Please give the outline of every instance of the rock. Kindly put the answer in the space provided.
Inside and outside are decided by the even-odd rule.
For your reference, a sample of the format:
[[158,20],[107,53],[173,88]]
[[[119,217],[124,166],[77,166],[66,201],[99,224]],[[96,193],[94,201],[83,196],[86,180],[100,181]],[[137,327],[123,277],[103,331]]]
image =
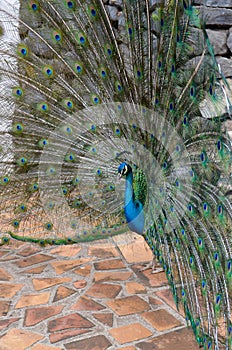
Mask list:
[[219,63],[222,69],[223,73],[225,76],[226,77],[232,77],[232,58],[230,59],[225,57],[217,56],[216,58],[218,63]]
[[229,31],[229,35],[227,39],[227,45],[231,53],[232,53],[232,26]]
[[[209,39],[214,49],[215,56],[216,55],[222,55],[226,54],[228,50],[227,45],[227,39],[228,31],[224,30],[212,30],[208,29],[207,32]],[[231,37],[231,46],[232,44],[232,35]]]
[[202,5],[215,7],[226,8],[232,8],[232,1],[230,0],[225,0],[221,1],[217,0],[195,0],[194,3],[194,5]]
[[110,5],[121,6],[122,8],[123,4],[123,1],[121,0],[110,0],[109,3]]
[[119,12],[117,8],[117,7],[107,5],[105,6],[111,20],[114,21],[118,21],[118,12]]
[[221,8],[201,6],[199,8],[200,14],[201,12],[205,18],[206,16],[206,24],[208,25],[212,25],[218,27],[230,27],[232,23],[232,9],[230,9],[219,7]]

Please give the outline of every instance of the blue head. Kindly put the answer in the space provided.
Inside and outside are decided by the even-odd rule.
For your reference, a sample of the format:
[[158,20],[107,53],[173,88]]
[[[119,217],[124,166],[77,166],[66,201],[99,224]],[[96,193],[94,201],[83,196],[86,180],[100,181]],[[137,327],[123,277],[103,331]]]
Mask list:
[[132,173],[132,168],[125,162],[124,162],[120,164],[118,168],[118,172],[120,179],[122,176],[126,176],[131,173]]

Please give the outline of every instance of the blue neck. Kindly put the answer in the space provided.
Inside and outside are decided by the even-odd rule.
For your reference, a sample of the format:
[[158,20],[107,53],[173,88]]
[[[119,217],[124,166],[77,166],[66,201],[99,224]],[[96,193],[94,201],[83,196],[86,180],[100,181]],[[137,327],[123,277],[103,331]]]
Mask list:
[[131,171],[126,177],[126,181],[125,196],[125,206],[127,206],[132,202],[134,201],[134,197],[133,182],[133,175]]
[[142,204],[140,202],[136,201],[135,202],[135,197],[133,187],[133,175],[131,171],[126,177],[125,199],[125,204],[124,211],[127,222],[128,225],[131,230],[140,234],[143,234],[144,225],[145,221],[145,218]]

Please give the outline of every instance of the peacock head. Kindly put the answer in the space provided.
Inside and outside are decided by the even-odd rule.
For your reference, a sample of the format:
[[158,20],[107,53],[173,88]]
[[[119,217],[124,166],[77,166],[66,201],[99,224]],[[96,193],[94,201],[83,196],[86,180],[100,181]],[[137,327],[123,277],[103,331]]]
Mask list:
[[127,175],[132,172],[132,168],[125,162],[124,162],[120,164],[118,168],[119,179],[120,178],[124,176],[128,176]]

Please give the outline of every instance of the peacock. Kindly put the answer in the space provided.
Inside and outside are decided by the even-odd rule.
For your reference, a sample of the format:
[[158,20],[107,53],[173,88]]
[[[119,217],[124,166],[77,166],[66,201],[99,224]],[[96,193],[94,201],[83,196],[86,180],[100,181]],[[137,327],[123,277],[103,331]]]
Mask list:
[[216,60],[206,32],[204,20],[191,0],[122,0],[118,1],[90,0],[24,0],[13,3],[7,0],[0,4],[0,106],[1,119],[0,138],[0,224],[2,244],[7,243],[10,237],[41,244],[67,244],[94,240],[128,232],[128,228],[144,237],[166,274],[176,305],[184,310],[187,323],[192,327],[198,344],[205,349],[232,349],[232,320],[231,316],[232,292],[232,206],[228,195],[231,190],[231,166],[232,162],[231,141],[224,126],[225,119],[231,117],[231,106],[227,91],[227,82]]

